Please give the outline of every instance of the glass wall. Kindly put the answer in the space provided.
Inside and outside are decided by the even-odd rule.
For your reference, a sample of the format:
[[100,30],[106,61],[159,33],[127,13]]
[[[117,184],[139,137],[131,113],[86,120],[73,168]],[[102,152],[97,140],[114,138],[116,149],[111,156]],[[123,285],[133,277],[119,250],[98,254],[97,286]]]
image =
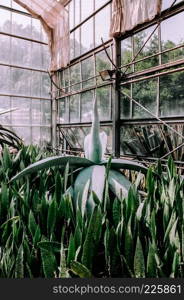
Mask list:
[[13,1],[7,0],[0,1],[0,45],[1,43],[0,52],[0,111],[7,109],[14,109],[9,114],[0,115],[0,123],[4,126],[12,129],[24,140],[26,144],[34,143],[43,145],[51,142],[51,109],[50,80],[47,71],[49,64],[50,57],[47,43],[47,39],[39,20],[32,18],[27,11]]
[[[83,148],[83,141],[84,137],[88,132],[89,127],[86,127],[92,120],[93,101],[95,96],[97,97],[100,120],[102,130],[106,131],[108,138],[108,151],[112,150],[112,104],[113,86],[111,81],[102,81],[99,72],[105,69],[112,69],[111,62],[106,53],[107,52],[111,59],[113,58],[113,45],[112,41],[109,37],[110,22],[111,16],[111,1],[99,0],[71,0],[67,7],[69,11],[70,23],[71,60],[70,66],[58,74],[58,81],[63,91],[58,98],[58,126],[65,129],[62,131],[71,142],[71,148]],[[105,43],[106,52],[103,47],[101,37]]]
[[[123,155],[160,157],[161,153],[156,149],[162,139],[164,142],[163,153],[171,147],[166,143],[167,128],[158,123],[157,117],[167,121],[175,128],[175,124],[181,123],[181,128],[176,126],[177,130],[182,131],[184,120],[184,97],[183,93],[184,69],[184,6],[182,1],[176,1],[171,9],[172,1],[163,0],[162,11],[162,21],[158,23],[158,16],[148,24],[144,24],[129,32],[117,40],[117,45],[109,37],[109,31],[111,15],[111,1],[89,0],[71,0],[67,7],[69,11],[70,22],[71,64],[64,70],[58,73],[58,81],[62,90],[57,98],[58,104],[58,126],[71,144],[73,148],[83,148],[81,141],[87,133],[91,121],[93,100],[95,95],[97,96],[101,128],[107,128],[108,137],[111,145],[107,150],[115,152],[112,142],[112,128],[117,124],[116,133],[121,154]],[[121,82],[118,88],[113,81],[103,81],[98,73],[103,70],[113,70],[114,68],[108,56],[114,61],[116,53],[113,53],[115,46],[121,54],[121,62],[118,66],[123,75]],[[115,118],[119,112],[120,122],[115,122]],[[174,134],[175,139],[177,146],[180,141]],[[142,143],[137,143],[140,138]],[[116,107],[117,112],[112,111]],[[103,46],[101,41],[106,42]]]
[[[170,10],[170,15],[163,14],[163,19],[159,26],[156,24],[135,32],[121,41],[121,70],[126,76],[121,84],[121,98],[120,102],[121,134],[121,153],[129,155],[137,155],[161,157],[165,153],[172,150],[171,144],[177,147],[181,142],[178,135],[160,124],[150,125],[150,123],[154,123],[156,119],[154,117],[160,118],[167,122],[180,133],[183,134],[183,125],[174,125],[177,124],[184,124],[184,22],[184,6],[181,1],[177,1],[174,8]],[[169,8],[173,1],[163,1],[162,9],[165,10]],[[182,160],[184,151],[181,147],[182,154],[175,157]],[[151,114],[135,103],[135,101],[151,112]],[[143,48],[145,42],[149,37],[151,33],[152,35]],[[180,152],[176,151],[174,155]],[[168,142],[168,134],[170,138]]]

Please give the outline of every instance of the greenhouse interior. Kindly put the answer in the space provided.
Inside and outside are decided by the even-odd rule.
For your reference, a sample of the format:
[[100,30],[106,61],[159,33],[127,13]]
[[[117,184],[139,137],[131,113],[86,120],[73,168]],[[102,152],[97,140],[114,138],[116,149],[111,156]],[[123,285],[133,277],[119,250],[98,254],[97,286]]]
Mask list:
[[178,278],[184,277],[184,8],[184,1],[177,0],[0,0],[0,206],[0,278],[107,278],[111,277],[130,278],[150,278],[155,277]]

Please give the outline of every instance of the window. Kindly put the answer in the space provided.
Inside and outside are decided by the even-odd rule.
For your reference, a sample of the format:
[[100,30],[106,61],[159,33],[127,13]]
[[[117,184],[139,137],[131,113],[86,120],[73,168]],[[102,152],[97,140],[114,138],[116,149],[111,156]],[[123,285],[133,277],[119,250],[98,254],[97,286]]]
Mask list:
[[[50,131],[51,127],[51,109],[50,80],[47,71],[49,64],[49,54],[46,36],[42,28],[40,21],[32,17],[20,6],[13,1],[7,0],[2,0],[0,3],[8,8],[0,8],[1,17],[0,20],[0,42],[2,46],[0,49],[0,72],[1,76],[0,87],[0,110],[15,108],[17,109],[7,114],[0,116],[0,124],[12,129],[29,144],[35,142],[44,144],[44,138],[46,138],[45,142],[49,143],[51,139]],[[38,138],[36,138],[36,129],[38,132]],[[45,132],[42,136],[40,132]]]

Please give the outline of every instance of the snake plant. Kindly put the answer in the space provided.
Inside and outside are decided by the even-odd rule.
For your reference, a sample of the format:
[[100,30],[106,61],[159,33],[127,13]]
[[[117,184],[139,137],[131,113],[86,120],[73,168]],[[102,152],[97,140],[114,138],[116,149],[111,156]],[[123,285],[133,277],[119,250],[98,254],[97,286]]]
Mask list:
[[[72,187],[70,187],[69,191],[78,207],[83,206],[82,201],[83,193],[87,193],[88,199],[86,205],[88,211],[92,211],[94,204],[92,191],[93,193],[94,191],[100,202],[102,200],[106,182],[108,183],[109,188],[117,198],[127,197],[131,184],[131,183],[120,171],[120,169],[126,169],[141,172],[145,174],[147,172],[147,168],[140,164],[133,161],[121,159],[111,159],[110,163],[109,165],[109,160],[105,160],[104,157],[107,141],[107,137],[105,132],[100,132],[99,115],[98,117],[97,101],[95,97],[93,107],[93,117],[91,131],[85,138],[84,143],[84,148],[85,156],[84,158],[76,156],[55,156],[44,159],[32,164],[12,178],[13,181],[34,172],[47,168],[55,166],[60,166],[64,167],[68,163],[70,168],[74,170],[78,170],[79,172]],[[107,164],[109,168],[106,168]],[[108,172],[105,170],[108,169]]]

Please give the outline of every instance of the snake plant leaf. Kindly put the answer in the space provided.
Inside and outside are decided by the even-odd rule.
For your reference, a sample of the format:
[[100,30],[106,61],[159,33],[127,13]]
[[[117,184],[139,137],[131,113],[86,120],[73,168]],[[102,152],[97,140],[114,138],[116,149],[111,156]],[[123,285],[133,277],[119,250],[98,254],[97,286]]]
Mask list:
[[129,180],[119,172],[114,170],[110,170],[109,173],[109,179],[108,177],[109,186],[112,191],[116,196],[119,200],[120,199],[124,198],[128,196],[128,192],[131,186],[131,184]]
[[32,164],[16,175],[11,179],[11,181],[16,180],[22,177],[46,168],[48,168],[56,166],[66,166],[66,165],[68,162],[70,166],[79,167],[88,167],[93,165],[94,163],[91,161],[85,158],[70,156],[54,156],[52,157],[46,158],[37,162]]
[[22,243],[20,247],[19,247],[16,259],[15,266],[15,274],[16,278],[24,278],[24,252]]
[[84,140],[84,145],[85,157],[90,160],[96,163],[100,163],[104,157],[105,149],[106,151],[107,140],[107,136],[105,132],[101,132],[100,134],[100,126],[98,112],[97,103],[97,99],[95,96],[93,107],[93,117],[91,130],[90,134],[87,135]]
[[72,261],[71,266],[71,271],[75,274],[79,276],[81,278],[91,278],[92,276],[91,272],[90,271],[87,267],[80,263],[76,261]]
[[[87,188],[87,184],[89,180],[89,192],[88,194],[94,191],[99,200],[102,201],[105,182],[105,167],[96,165],[84,169],[80,172],[75,181],[74,188],[74,199],[76,202],[78,198],[79,200],[79,207],[82,207],[82,202],[86,202],[85,199],[87,196],[86,192],[84,196],[84,191],[86,191],[85,187]],[[93,200],[93,196],[91,195],[88,198],[86,206],[87,204],[87,209],[89,212],[93,209],[95,204]]]
[[[132,170],[136,171],[141,172],[144,174],[146,174],[148,169],[146,168],[148,167],[146,167],[141,164],[134,161],[122,159],[112,159],[111,162],[111,168],[114,169],[123,169]],[[106,165],[107,163],[107,161],[103,162],[101,162],[102,165]]]
[[134,259],[134,272],[136,277],[138,278],[143,277],[144,279],[145,275],[145,264],[143,250],[139,236],[138,235],[137,240],[135,252]]
[[38,242],[38,244],[37,244],[40,249],[52,252],[60,252],[61,248],[61,243],[56,242],[52,241],[40,241],[42,242]]

